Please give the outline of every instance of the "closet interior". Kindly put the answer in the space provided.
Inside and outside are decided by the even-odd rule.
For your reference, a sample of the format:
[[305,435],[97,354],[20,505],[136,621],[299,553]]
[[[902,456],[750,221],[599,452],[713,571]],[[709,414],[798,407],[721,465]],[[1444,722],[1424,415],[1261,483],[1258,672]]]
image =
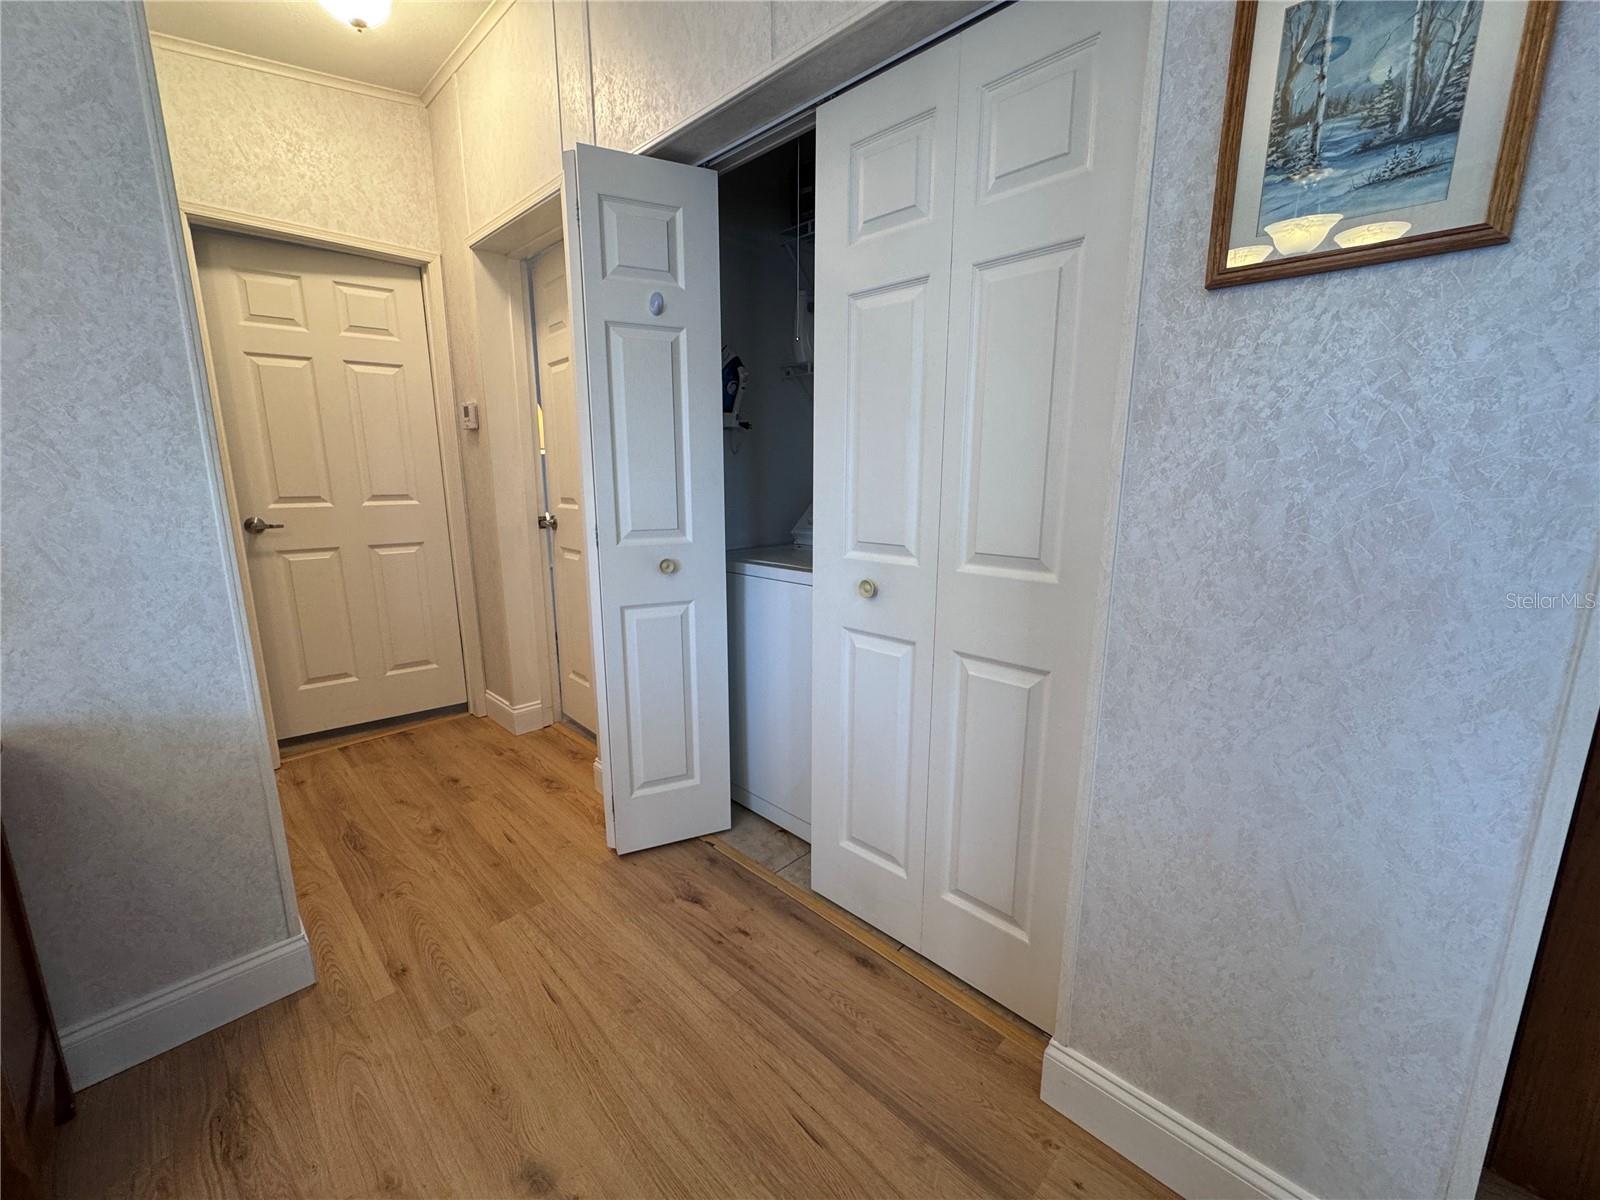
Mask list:
[[809,132],[719,175],[725,525],[727,559],[732,799],[803,839],[810,841],[812,493],[815,136]]

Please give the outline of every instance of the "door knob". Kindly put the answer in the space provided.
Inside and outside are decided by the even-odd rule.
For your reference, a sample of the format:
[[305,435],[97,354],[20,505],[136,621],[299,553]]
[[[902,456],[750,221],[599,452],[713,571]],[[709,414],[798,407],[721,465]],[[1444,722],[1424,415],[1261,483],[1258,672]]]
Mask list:
[[857,590],[860,596],[869,600],[875,597],[878,592],[878,585],[872,579],[861,579],[857,586]]
[[679,568],[679,564],[676,559],[668,558],[663,558],[658,564],[660,572],[665,575],[671,575],[677,572]]
[[258,535],[269,529],[279,529],[285,527],[280,523],[267,522],[261,517],[252,515],[243,520],[243,527],[245,531],[253,535]]

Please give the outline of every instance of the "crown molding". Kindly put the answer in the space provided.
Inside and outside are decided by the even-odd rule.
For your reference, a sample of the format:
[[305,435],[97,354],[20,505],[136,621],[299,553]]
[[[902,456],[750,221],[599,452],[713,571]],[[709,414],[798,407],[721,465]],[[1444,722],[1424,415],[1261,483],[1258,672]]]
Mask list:
[[245,69],[409,106],[418,107],[424,103],[418,95],[224,48],[197,42],[167,34],[151,32],[150,39],[153,48]]
[[427,82],[420,95],[420,102],[425,106],[429,105],[437,95],[488,35],[501,19],[515,4],[517,0],[495,0],[488,5]]

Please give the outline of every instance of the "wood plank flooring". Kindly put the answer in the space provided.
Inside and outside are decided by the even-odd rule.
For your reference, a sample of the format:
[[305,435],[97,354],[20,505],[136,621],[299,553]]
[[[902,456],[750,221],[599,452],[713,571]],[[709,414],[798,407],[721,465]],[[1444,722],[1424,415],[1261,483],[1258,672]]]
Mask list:
[[1041,1044],[1024,1030],[985,1021],[707,842],[694,841],[619,858],[607,850],[591,773],[592,743],[557,729],[515,739],[487,721],[463,716],[285,762],[278,775],[301,909],[318,964],[319,984],[86,1091],[57,1152],[59,1197],[451,1196],[474,1197],[1145,1197],[1173,1195],[1038,1100]]

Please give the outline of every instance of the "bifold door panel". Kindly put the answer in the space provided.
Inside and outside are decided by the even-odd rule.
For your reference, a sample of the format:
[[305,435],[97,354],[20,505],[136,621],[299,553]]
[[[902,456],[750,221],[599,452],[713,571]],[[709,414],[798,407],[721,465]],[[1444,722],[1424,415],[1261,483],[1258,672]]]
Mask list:
[[923,952],[963,977],[982,979],[995,996],[1043,1028],[1054,1024],[1085,728],[1115,446],[1114,416],[1125,342],[1130,230],[1149,6],[1084,3],[1018,6],[970,29],[961,39],[961,89],[934,676]]
[[289,737],[461,703],[466,695],[421,284],[417,269],[311,248],[221,233],[201,232],[194,238],[232,482],[244,522],[247,562],[277,735]]
[[594,732],[598,722],[588,591],[589,528],[583,498],[581,458],[565,257],[560,248],[552,248],[538,257],[530,271],[543,428],[547,498],[553,526],[550,531],[552,584],[555,600],[559,696],[563,716]]
[[943,418],[957,114],[957,51],[949,41],[857,88],[818,112],[816,377],[814,470],[813,821],[812,880],[817,890],[902,941],[920,940]]
[[[828,204],[824,180],[845,182],[835,238],[818,233],[819,318],[838,313],[843,351],[826,399],[818,363],[817,674],[833,669],[837,720],[817,727],[818,811],[827,803],[826,763],[841,804],[813,829],[816,886],[1045,1029],[1054,1024],[1104,560],[1104,535],[1117,460],[1116,415],[1126,358],[1130,241],[1149,16],[1145,5],[1017,4],[950,39],[933,71],[926,53],[824,107],[818,118],[819,206]],[[933,400],[910,399],[926,381],[905,351],[914,330],[943,353]],[[901,257],[887,270],[868,275],[873,228],[880,248],[898,239]],[[932,446],[938,464],[912,483],[910,446]],[[882,586],[870,601],[849,592],[870,561]],[[841,508],[822,505],[827,473],[845,478]],[[940,142],[941,118],[956,113],[954,142]],[[871,389],[871,415],[851,410],[864,386]],[[914,592],[889,606],[890,582]],[[824,448],[824,408],[838,429]],[[876,174],[861,164],[876,149]],[[915,175],[930,162],[927,187]]]
[[588,453],[586,489],[592,500],[598,670],[604,681],[597,717],[606,779],[608,830],[616,850],[626,852],[727,828],[730,820],[727,614],[720,400],[720,295],[716,176],[713,172],[582,145],[566,155],[567,251],[580,379],[579,419]]

